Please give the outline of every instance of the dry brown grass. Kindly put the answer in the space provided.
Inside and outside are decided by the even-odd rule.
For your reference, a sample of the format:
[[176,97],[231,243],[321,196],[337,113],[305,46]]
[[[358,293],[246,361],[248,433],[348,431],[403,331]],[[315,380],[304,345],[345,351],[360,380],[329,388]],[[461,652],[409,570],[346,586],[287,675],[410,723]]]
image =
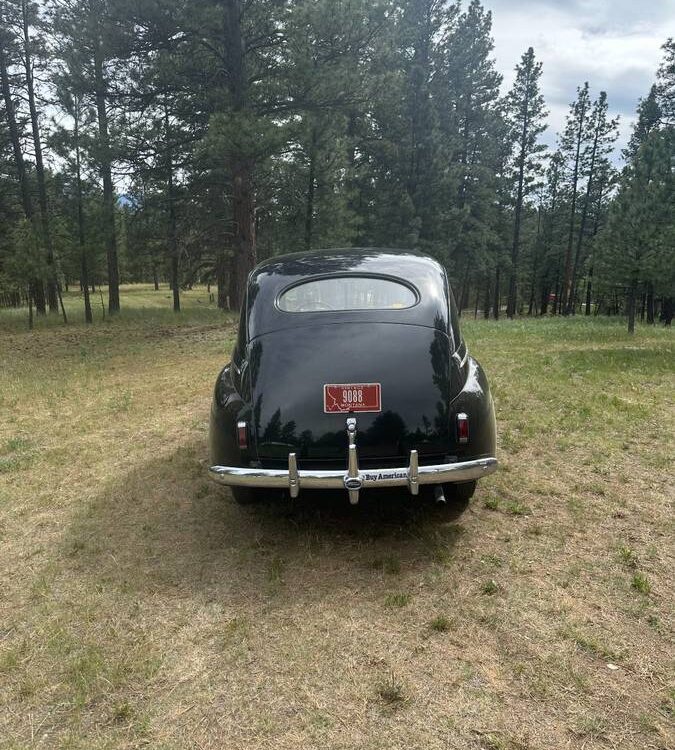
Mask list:
[[[489,371],[498,405],[502,470],[482,484],[469,510],[458,519],[402,495],[377,497],[352,510],[341,496],[302,496],[295,505],[272,503],[243,510],[204,478],[207,413],[215,374],[228,355],[235,324],[211,309],[199,289],[186,297],[187,312],[176,319],[155,309],[87,330],[45,326],[29,335],[15,319],[0,320],[0,483],[0,748],[458,748],[502,750],[549,748],[669,748],[674,746],[672,445],[673,337],[668,331],[641,329],[631,341],[617,325],[594,321],[539,321],[465,326],[470,346]],[[146,290],[126,290],[126,305],[152,305],[157,298]]]

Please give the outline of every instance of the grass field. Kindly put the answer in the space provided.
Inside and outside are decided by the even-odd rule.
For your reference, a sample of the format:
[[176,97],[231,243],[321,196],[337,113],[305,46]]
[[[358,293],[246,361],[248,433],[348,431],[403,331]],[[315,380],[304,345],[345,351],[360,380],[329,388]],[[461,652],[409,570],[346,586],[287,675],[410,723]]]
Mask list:
[[673,331],[642,327],[629,339],[623,321],[554,319],[496,323],[465,321],[465,337],[490,376],[498,412],[500,471],[482,482],[468,511],[458,518],[399,494],[352,508],[345,501],[302,496],[294,505],[274,503],[242,509],[204,477],[207,419],[214,376],[229,356],[236,321],[214,309],[203,288],[183,295],[184,313],[173,315],[167,289],[124,288],[120,317],[84,327],[78,300],[68,297],[73,325],[40,320],[32,334],[25,330],[25,312],[0,311],[0,748],[268,748],[377,749],[674,748],[673,470],[675,357]]

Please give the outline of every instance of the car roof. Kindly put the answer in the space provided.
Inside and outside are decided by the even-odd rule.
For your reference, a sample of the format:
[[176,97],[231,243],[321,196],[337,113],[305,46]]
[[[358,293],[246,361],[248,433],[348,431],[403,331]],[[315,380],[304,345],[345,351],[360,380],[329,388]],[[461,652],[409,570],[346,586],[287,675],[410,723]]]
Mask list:
[[[436,327],[448,325],[448,285],[444,267],[433,258],[414,251],[380,248],[338,248],[316,251],[302,252],[273,257],[255,267],[249,277],[247,301],[248,340],[281,329],[318,325],[333,321],[337,323],[362,322],[402,323]],[[275,302],[284,289],[315,277],[349,274],[395,277],[417,288],[419,301],[411,308],[392,310],[319,311],[315,312],[289,313],[280,310]]]
[[409,278],[408,274],[415,269],[428,269],[432,265],[435,269],[443,271],[441,264],[433,258],[413,250],[404,249],[356,247],[358,248],[334,248],[291,253],[273,257],[258,264],[252,272],[252,280],[261,274],[285,277],[290,275],[299,277],[338,273],[355,273],[382,274]]

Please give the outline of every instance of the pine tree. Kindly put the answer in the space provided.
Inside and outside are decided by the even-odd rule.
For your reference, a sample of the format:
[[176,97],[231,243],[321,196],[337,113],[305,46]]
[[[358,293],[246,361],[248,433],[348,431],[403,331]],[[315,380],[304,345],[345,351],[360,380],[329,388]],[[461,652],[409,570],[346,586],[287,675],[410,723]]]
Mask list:
[[515,197],[513,237],[507,308],[507,315],[511,318],[515,315],[517,304],[518,264],[520,245],[521,223],[524,200],[534,188],[536,178],[540,175],[543,169],[541,157],[546,147],[538,142],[538,138],[546,127],[544,120],[547,113],[542,95],[539,90],[539,83],[542,67],[541,63],[535,61],[534,51],[531,46],[523,55],[520,62],[516,67],[516,78],[513,86],[506,99],[505,110],[515,148],[514,163],[514,174],[516,186]]
[[598,166],[612,151],[614,143],[618,137],[618,118],[608,119],[608,106],[606,92],[602,91],[593,105],[592,111],[587,122],[587,145],[582,153],[581,164],[581,173],[586,182],[586,186],[572,267],[570,287],[567,298],[566,314],[572,314],[575,310],[577,277],[579,273],[582,249],[586,231],[588,217],[591,206]]
[[547,168],[542,201],[543,216],[542,245],[540,267],[540,315],[547,314],[550,305],[552,314],[557,313],[562,267],[562,241],[563,225],[565,220],[564,211],[565,206],[564,195],[564,157],[560,151],[556,151],[551,157]]
[[441,58],[435,84],[443,146],[449,153],[449,170],[440,166],[448,193],[441,214],[444,218],[442,229],[446,238],[448,262],[451,273],[457,283],[457,300],[460,310],[467,305],[471,280],[484,286],[486,274],[498,273],[495,255],[505,240],[502,236],[504,212],[499,194],[506,156],[505,142],[508,138],[501,109],[499,94],[502,77],[496,70],[493,56],[492,16],[477,0],[473,0],[465,11],[456,15],[457,9],[448,10],[448,29],[440,44]]
[[[29,108],[36,176],[42,240],[45,249],[48,275],[47,286],[47,301],[51,313],[58,313],[60,295],[57,278],[50,223],[51,219],[48,203],[41,134],[35,91],[34,74],[36,51],[36,42],[31,33],[30,27],[41,26],[41,19],[38,15],[36,6],[28,4],[26,0],[21,0],[20,13],[22,52],[25,76],[25,87]],[[67,322],[66,312],[61,299],[61,306],[64,322]]]
[[112,90],[126,79],[121,66],[128,52],[130,34],[127,19],[123,12],[118,14],[116,3],[103,0],[49,0],[53,29],[57,43],[56,57],[62,60],[67,58],[77,61],[72,70],[75,75],[71,82],[73,89],[87,98],[96,111],[97,136],[91,152],[97,163],[103,189],[102,216],[106,250],[109,312],[113,315],[120,310],[118,245],[116,223],[116,199],[113,180],[113,167],[116,151],[111,132],[114,121],[113,99],[119,101],[122,97]]
[[[2,1],[0,5],[0,82],[5,110],[5,116],[13,153],[14,165],[19,184],[24,218],[27,225],[32,225],[34,217],[33,199],[24,157],[24,151],[21,140],[22,136],[22,127],[18,117],[15,102],[15,96],[12,86],[10,66],[19,56],[16,37],[11,34],[12,23],[16,23],[6,2]],[[27,279],[28,297],[35,301],[37,315],[46,315],[46,304],[42,274]],[[42,266],[33,261],[27,266],[35,271],[42,270]]]
[[627,305],[628,331],[633,334],[635,327],[636,302],[640,286],[650,282],[665,297],[672,296],[675,289],[675,177],[671,164],[675,156],[675,134],[671,128],[652,132],[640,147],[632,163],[624,171],[618,193],[611,207],[607,228],[602,237],[601,256],[604,277],[627,291]]
[[582,157],[588,141],[588,132],[587,121],[591,106],[588,81],[583,86],[577,89],[577,99],[571,104],[564,131],[560,139],[560,150],[564,157],[569,176],[569,191],[570,195],[569,222],[567,245],[565,255],[563,284],[561,290],[560,311],[568,315],[570,298],[572,294],[573,256],[574,239],[576,230],[578,190],[581,177]]
[[628,143],[622,154],[625,160],[629,161],[634,158],[640,146],[651,132],[660,125],[662,116],[657,85],[653,84],[647,97],[640,100],[637,111],[637,119],[635,123]]
[[664,51],[664,57],[657,72],[657,101],[661,115],[661,124],[669,126],[675,126],[675,39],[669,38],[662,47]]
[[93,318],[89,287],[90,283],[89,256],[86,238],[83,180],[83,132],[91,123],[92,119],[88,114],[81,95],[76,92],[71,93],[68,86],[69,74],[54,77],[59,105],[72,121],[72,130],[60,127],[51,142],[56,152],[65,162],[65,168],[74,177],[74,187],[76,211],[76,230],[79,261],[79,272],[80,286],[82,290],[86,324],[93,324]]
[[606,156],[599,160],[596,171],[596,176],[593,182],[593,188],[589,195],[589,202],[591,206],[592,218],[592,230],[590,240],[590,252],[586,282],[585,315],[590,317],[593,300],[593,283],[596,247],[598,234],[605,226],[611,196],[617,179],[617,171]]

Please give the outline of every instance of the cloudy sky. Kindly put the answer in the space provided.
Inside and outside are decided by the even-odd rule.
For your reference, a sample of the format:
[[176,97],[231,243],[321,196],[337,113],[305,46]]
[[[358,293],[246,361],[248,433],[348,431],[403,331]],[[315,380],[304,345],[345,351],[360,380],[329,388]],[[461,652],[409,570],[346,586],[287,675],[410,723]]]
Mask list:
[[542,139],[553,146],[557,131],[562,129],[569,105],[576,95],[576,87],[588,80],[593,96],[601,90],[607,91],[611,113],[621,115],[621,137],[618,145],[623,147],[629,134],[639,97],[647,95],[662,55],[660,48],[668,36],[675,36],[675,0],[483,0],[483,5],[493,11],[493,32],[497,65],[504,76],[504,88],[510,87],[514,77],[513,68],[528,46],[534,47],[536,57],[543,63],[542,87],[550,112],[548,129]]

